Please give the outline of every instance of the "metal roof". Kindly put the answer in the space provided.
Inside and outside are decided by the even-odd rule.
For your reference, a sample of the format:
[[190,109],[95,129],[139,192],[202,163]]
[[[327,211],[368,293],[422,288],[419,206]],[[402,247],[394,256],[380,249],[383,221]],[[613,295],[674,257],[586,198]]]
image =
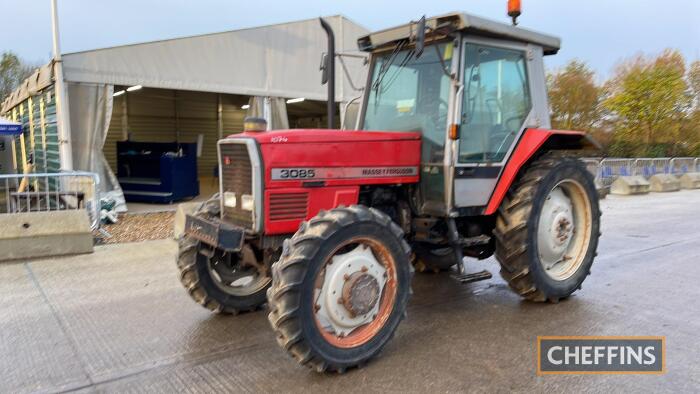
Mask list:
[[[552,36],[526,29],[464,13],[455,12],[426,19],[426,25],[429,29],[427,36],[443,36],[455,31],[463,31],[481,36],[529,43],[542,46],[546,56],[556,54],[560,48],[561,41],[558,37]],[[416,22],[409,23],[371,33],[358,39],[358,45],[361,50],[368,51],[392,45],[395,41],[407,39],[415,34]]]

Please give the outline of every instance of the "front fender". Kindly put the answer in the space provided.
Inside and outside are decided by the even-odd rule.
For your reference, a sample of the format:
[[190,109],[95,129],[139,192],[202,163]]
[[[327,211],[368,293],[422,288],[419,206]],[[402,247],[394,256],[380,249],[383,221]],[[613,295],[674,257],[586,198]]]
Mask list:
[[487,205],[484,214],[489,215],[494,214],[497,210],[511,185],[515,180],[519,172],[523,166],[540,152],[544,150],[564,149],[569,150],[577,150],[600,149],[600,145],[593,139],[584,132],[540,129],[527,129],[521,138],[507,163]]

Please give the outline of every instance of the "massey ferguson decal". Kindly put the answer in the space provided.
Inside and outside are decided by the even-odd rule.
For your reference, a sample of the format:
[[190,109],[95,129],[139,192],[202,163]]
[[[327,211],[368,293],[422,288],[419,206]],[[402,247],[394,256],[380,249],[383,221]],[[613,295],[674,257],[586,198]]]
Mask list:
[[304,168],[272,168],[272,180],[283,180],[316,179],[320,180],[329,179],[344,179],[369,178],[416,176],[418,173],[418,167],[414,166],[405,166],[401,167],[346,167],[342,168],[328,167]]

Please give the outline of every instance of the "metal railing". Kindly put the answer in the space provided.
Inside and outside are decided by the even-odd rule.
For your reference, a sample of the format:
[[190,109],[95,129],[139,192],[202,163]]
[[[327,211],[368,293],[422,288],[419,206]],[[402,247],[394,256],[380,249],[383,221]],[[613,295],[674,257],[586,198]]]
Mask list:
[[678,157],[670,160],[671,173],[679,176],[689,172],[697,172],[698,170],[697,168],[698,160],[697,158],[689,157]]
[[586,158],[582,159],[587,168],[595,177],[596,185],[600,187],[608,187],[620,176],[628,176],[632,175],[641,176],[648,178],[658,174],[671,174],[679,176],[689,172],[700,172],[700,158],[688,157],[678,157],[676,158],[607,158],[603,159],[595,158]]
[[602,178],[600,172],[602,167],[600,165],[602,158],[582,158],[581,160],[583,161],[587,169],[594,177],[597,187],[602,187],[601,180]]
[[672,158],[638,158],[634,160],[633,167],[633,171],[632,175],[639,175],[648,178],[657,174],[668,174],[672,173]]
[[75,172],[17,174],[0,174],[0,214],[10,214],[24,212],[35,212],[80,209],[85,209],[89,216],[92,230],[98,229],[100,224],[99,176],[95,173],[75,171]]
[[618,176],[628,176],[632,175],[633,169],[634,159],[610,158],[605,158],[599,163],[600,169],[598,175],[597,183],[604,187],[607,187],[611,185]]

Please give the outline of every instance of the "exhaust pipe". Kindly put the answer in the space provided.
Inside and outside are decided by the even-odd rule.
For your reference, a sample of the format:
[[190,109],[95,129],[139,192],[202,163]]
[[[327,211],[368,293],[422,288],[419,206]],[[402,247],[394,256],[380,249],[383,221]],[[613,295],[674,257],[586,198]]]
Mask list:
[[324,71],[325,79],[328,86],[327,112],[328,124],[328,129],[333,129],[335,125],[335,84],[335,40],[334,33],[330,25],[324,20],[324,19],[319,18],[322,28],[326,31],[328,46],[327,53],[325,58]]

